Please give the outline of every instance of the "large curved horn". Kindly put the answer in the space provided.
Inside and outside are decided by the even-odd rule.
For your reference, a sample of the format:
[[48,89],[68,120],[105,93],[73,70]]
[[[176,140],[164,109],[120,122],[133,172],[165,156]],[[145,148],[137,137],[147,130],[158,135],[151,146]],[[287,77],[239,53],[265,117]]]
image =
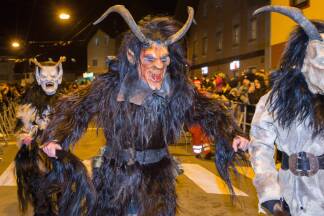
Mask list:
[[134,20],[132,16],[128,10],[126,9],[124,5],[116,5],[107,9],[102,16],[93,23],[95,25],[99,23],[105,19],[110,13],[114,12],[118,13],[123,17],[125,21],[129,26],[132,31],[138,39],[142,42],[146,44],[152,44],[152,41],[146,38]]
[[38,61],[36,58],[32,58],[28,60],[33,63],[37,66],[41,68],[42,67],[43,67]]
[[314,24],[305,17],[300,9],[294,7],[282,6],[264,6],[254,11],[253,15],[257,15],[264,12],[276,12],[287,16],[292,19],[301,26],[308,36],[309,40],[318,40],[322,41],[322,38]]
[[188,17],[186,22],[183,26],[179,31],[168,38],[164,43],[167,45],[173,44],[174,43],[179,40],[186,34],[190,27],[193,21],[194,15],[194,11],[192,7],[188,6],[187,9],[188,13]]

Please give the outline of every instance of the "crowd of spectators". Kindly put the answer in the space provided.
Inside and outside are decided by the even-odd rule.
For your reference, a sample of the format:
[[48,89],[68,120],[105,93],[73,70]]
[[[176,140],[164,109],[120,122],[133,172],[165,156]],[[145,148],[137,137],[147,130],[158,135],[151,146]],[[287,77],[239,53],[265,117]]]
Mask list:
[[11,101],[15,101],[19,99],[24,93],[25,91],[25,87],[21,85],[17,84],[1,83],[0,84],[0,104],[8,105],[10,102]]
[[[24,96],[25,90],[29,88],[29,85],[22,85],[17,83],[13,84],[8,83],[4,82],[0,83],[0,110],[3,105],[7,106],[11,101],[15,101],[18,102],[20,98]],[[80,80],[82,81],[68,82],[64,82],[61,87],[62,89],[61,93],[64,94],[72,92],[84,87],[88,86],[91,82],[88,80]]]
[[250,105],[254,105],[257,103],[261,96],[265,94],[268,90],[268,77],[262,74],[257,74],[252,72],[248,72],[240,76],[229,79],[224,73],[220,73],[212,77],[193,77],[192,81],[196,88],[202,93],[209,97],[226,101],[233,101],[242,103]]

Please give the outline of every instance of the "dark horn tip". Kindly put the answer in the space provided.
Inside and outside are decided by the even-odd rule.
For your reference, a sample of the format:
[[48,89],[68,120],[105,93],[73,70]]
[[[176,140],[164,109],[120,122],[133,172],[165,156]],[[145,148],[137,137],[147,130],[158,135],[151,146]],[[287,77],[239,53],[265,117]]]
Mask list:
[[97,20],[93,22],[93,25],[96,25],[103,21],[110,13],[117,9],[117,10],[120,9],[118,10],[122,9],[126,9],[127,10],[124,5],[116,5],[109,7]]

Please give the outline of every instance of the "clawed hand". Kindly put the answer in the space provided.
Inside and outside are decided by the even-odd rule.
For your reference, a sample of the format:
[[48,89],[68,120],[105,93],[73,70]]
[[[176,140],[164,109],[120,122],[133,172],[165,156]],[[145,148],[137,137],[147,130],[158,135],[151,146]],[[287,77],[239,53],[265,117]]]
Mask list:
[[47,142],[45,145],[41,146],[41,148],[48,157],[50,157],[57,158],[56,154],[56,150],[62,150],[62,148],[58,143],[54,141],[49,141],[51,142]]
[[245,151],[248,149],[249,141],[249,140],[245,138],[240,136],[236,136],[233,140],[232,146],[235,153],[236,152],[240,149],[240,150]]

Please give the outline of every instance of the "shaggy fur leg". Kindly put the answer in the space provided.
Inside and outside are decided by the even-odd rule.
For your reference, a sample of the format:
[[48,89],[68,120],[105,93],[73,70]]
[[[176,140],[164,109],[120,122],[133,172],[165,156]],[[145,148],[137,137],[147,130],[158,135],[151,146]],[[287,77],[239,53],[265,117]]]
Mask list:
[[46,178],[44,187],[48,188],[48,191],[53,194],[57,194],[58,211],[60,216],[81,216],[91,215],[90,212],[91,212],[96,200],[96,194],[94,188],[90,179],[87,174],[86,168],[78,158],[69,152],[62,151],[58,151],[57,154],[59,159],[52,162],[53,168]]
[[145,216],[149,215],[162,216],[174,216],[176,212],[177,202],[176,203],[175,178],[176,168],[174,163],[171,158],[165,158],[158,163],[142,167],[143,175],[138,195],[139,201],[139,211],[138,216]]
[[98,195],[98,200],[94,215],[99,216],[110,215],[123,216],[127,216],[132,201],[138,205],[138,216],[146,216],[150,215],[159,216],[171,216],[175,215],[176,209],[175,174],[175,166],[173,162],[170,158],[166,158],[155,164],[143,166],[136,164],[130,166],[126,165],[117,168],[114,161],[104,161],[95,177],[94,182]]
[[98,196],[97,201],[96,207],[94,209],[93,215],[100,216],[111,215],[120,216],[127,215],[128,205],[129,205],[132,192],[136,186],[139,178],[137,177],[135,173],[130,170],[130,167],[119,167],[115,166],[115,162],[112,160],[108,160],[103,157],[103,163],[101,167],[95,172],[94,171],[93,182],[96,188]]
[[41,185],[44,180],[44,173],[41,172],[38,166],[38,148],[34,142],[30,147],[23,145],[20,149],[16,155],[15,160],[16,171],[18,192],[18,199],[20,208],[23,213],[26,212],[29,203],[31,203],[34,209],[34,216],[46,216],[56,215],[52,209],[51,200],[44,188],[41,187]]

